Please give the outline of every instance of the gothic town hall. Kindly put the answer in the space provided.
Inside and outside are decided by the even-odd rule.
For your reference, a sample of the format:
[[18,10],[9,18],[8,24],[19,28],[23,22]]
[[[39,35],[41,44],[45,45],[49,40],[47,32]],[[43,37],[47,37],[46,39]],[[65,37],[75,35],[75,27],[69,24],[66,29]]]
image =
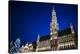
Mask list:
[[78,45],[77,40],[78,42],[77,37],[77,32],[75,32],[74,28],[72,24],[73,23],[70,23],[70,27],[61,31],[59,31],[59,24],[57,22],[57,18],[55,9],[53,7],[52,12],[52,19],[50,23],[50,34],[45,36],[42,36],[41,38],[40,33],[37,38],[36,44],[33,43],[29,44],[27,43],[24,47],[23,45],[20,49],[20,52],[24,53],[25,52],[36,52],[45,51],[49,51],[62,50],[73,49],[77,49],[78,47]]

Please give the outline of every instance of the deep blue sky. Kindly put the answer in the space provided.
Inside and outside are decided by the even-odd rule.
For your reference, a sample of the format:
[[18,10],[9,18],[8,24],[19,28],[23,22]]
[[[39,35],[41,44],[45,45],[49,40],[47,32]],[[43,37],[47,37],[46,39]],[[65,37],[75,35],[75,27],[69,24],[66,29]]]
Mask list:
[[52,12],[52,8],[54,7],[56,11],[57,18],[59,25],[59,30],[62,30],[67,28],[70,27],[70,23],[72,23],[76,31],[77,31],[77,26],[78,28],[77,24],[78,25],[77,23],[78,19],[77,14],[78,16],[77,11],[77,5],[73,5],[69,4],[70,5],[66,4],[56,4],[50,3],[52,4],[48,3],[41,3],[27,2],[15,2],[11,1],[13,2],[9,2],[9,11],[10,25],[10,42],[11,40],[15,41],[18,37],[19,38],[21,39],[21,43],[26,43],[27,41],[31,42],[36,40],[37,39],[37,35],[40,34],[42,36],[48,35],[50,32],[50,24],[52,16],[51,17]]

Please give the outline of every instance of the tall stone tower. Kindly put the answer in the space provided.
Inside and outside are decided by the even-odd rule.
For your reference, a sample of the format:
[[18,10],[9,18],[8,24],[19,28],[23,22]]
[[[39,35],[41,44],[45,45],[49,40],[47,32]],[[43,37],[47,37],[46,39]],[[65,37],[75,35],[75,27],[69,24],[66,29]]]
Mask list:
[[55,9],[53,7],[52,14],[52,20],[50,24],[50,31],[51,39],[56,39],[58,35],[58,29],[59,31],[57,20]]
[[51,42],[51,46],[52,50],[57,50],[57,42],[58,30],[59,30],[57,20],[55,9],[53,7],[52,12],[52,19],[50,25],[50,30],[51,40],[50,38]]

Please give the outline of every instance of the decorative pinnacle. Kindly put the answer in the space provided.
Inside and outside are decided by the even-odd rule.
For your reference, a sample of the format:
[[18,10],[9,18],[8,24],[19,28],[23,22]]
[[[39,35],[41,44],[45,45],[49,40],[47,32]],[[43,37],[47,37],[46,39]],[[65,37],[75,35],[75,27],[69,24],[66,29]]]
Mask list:
[[55,8],[53,6],[52,11],[52,16],[55,15],[56,16]]

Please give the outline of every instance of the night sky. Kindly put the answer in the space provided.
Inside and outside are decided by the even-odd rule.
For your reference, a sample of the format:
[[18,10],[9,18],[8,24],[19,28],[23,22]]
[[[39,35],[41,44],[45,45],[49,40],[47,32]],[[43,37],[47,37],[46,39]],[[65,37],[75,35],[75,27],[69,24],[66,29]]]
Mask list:
[[23,43],[24,43],[36,41],[38,34],[41,34],[39,35],[44,36],[50,34],[50,24],[52,16],[52,8],[54,7],[56,12],[57,18],[59,24],[59,28],[60,32],[62,30],[70,27],[70,23],[72,23],[76,32],[77,32],[78,28],[77,30],[78,25],[77,27],[78,23],[77,22],[78,20],[77,5],[69,4],[60,4],[46,3],[29,2],[23,2],[15,1],[17,2],[13,1],[9,1],[9,41],[14,41],[18,38],[20,38],[22,44]]

